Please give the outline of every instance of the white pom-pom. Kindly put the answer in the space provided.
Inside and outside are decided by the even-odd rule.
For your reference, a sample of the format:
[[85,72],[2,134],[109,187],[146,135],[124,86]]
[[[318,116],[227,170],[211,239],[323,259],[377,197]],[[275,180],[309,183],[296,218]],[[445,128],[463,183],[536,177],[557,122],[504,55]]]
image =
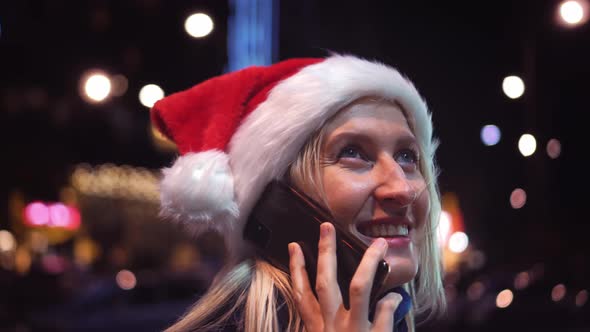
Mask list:
[[234,189],[232,173],[229,166],[227,153],[217,150],[210,150],[205,152],[193,153],[188,153],[178,158],[171,168],[163,169],[164,176],[160,184],[161,206],[161,213],[164,217],[168,217],[180,222],[184,223],[197,233],[211,229],[223,232],[233,228],[232,221],[238,217],[239,210],[234,198]]

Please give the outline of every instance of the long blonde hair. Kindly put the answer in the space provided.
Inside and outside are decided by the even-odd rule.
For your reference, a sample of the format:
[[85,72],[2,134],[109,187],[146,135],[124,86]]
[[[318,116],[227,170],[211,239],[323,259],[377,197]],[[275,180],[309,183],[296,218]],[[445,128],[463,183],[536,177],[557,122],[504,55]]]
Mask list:
[[[285,305],[289,316],[288,323],[284,331],[304,331],[304,326],[295,306],[289,275],[258,258],[243,261],[232,267],[217,280],[212,285],[208,292],[165,332],[217,331],[230,321],[239,326],[246,332],[273,332],[279,330],[278,307]],[[433,151],[430,155],[420,158],[420,167],[426,182],[431,204],[428,220],[425,227],[425,237],[419,246],[420,257],[417,281],[412,280],[404,286],[414,301],[413,310],[405,317],[410,331],[415,331],[415,315],[425,315],[424,321],[443,313],[446,307],[445,297],[442,282],[442,268],[436,233],[436,229],[441,210],[441,202],[436,179],[438,174],[434,159],[434,151],[438,143],[434,141],[418,142],[422,151]],[[326,126],[324,126],[311,137],[300,152],[284,177],[307,193],[312,193],[321,200],[325,197],[321,180],[321,149]],[[278,304],[279,299],[285,302]],[[371,100],[376,103],[381,100]]]

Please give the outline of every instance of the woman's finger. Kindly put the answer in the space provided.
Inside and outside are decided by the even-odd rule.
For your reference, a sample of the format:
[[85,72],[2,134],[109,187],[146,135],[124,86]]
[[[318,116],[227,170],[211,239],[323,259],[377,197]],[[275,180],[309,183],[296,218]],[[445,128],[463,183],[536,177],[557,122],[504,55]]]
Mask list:
[[351,281],[349,290],[351,322],[357,323],[359,327],[365,326],[368,321],[370,295],[377,267],[379,263],[383,258],[387,250],[388,244],[383,238],[379,238],[372,243],[366,251]]
[[324,223],[320,225],[320,234],[317,273],[315,289],[317,293],[323,316],[327,323],[332,321],[336,313],[342,304],[342,297],[337,280],[336,240],[335,230],[333,225],[329,223]]
[[320,306],[310,286],[309,280],[305,266],[304,256],[298,243],[289,243],[290,263],[289,265],[294,298],[297,309],[301,316],[307,331],[319,331],[323,330],[323,320],[320,314]]
[[397,293],[391,292],[377,302],[374,320],[373,319],[373,324],[372,331],[393,331],[394,319],[394,315],[395,311],[398,307],[402,300],[402,296]]

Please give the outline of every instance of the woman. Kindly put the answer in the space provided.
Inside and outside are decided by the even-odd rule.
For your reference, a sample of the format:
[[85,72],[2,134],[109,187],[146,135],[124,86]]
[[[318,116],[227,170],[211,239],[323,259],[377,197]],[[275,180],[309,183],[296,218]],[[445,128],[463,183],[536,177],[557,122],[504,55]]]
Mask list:
[[[217,331],[221,330],[268,331],[286,330],[291,331],[393,331],[414,330],[413,315],[425,312],[436,314],[444,309],[440,261],[435,232],[440,212],[440,199],[437,187],[431,120],[426,105],[412,84],[391,67],[350,56],[333,55],[325,59],[292,59],[266,67],[254,67],[217,77],[159,101],[152,110],[152,120],[163,133],[175,141],[181,154],[172,167],[165,170],[161,186],[162,214],[189,226],[196,233],[209,229],[217,230],[224,236],[230,255],[226,266],[207,293],[169,331]],[[350,284],[350,308],[345,310],[335,274],[334,228],[330,223],[322,224],[315,298],[305,270],[301,247],[290,243],[290,275],[257,257],[242,236],[243,228],[250,212],[267,184],[274,179],[283,179],[310,196],[332,213],[337,224],[369,246]],[[383,258],[392,266],[381,299],[377,303],[373,320],[369,320],[369,293],[377,264]],[[399,325],[392,317],[407,291],[413,298],[413,309]]]

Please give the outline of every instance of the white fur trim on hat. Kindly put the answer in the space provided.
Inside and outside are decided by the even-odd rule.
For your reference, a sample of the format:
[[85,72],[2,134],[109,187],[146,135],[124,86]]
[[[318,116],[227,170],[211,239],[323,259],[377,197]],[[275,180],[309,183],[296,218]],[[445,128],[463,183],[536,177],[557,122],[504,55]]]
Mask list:
[[178,158],[172,166],[163,170],[164,175],[160,184],[161,200],[161,215],[183,223],[196,233],[211,229],[217,230],[222,233],[230,231],[238,214],[238,206],[234,199],[234,187],[232,175],[228,162],[228,155],[217,149],[196,153],[188,153]]

